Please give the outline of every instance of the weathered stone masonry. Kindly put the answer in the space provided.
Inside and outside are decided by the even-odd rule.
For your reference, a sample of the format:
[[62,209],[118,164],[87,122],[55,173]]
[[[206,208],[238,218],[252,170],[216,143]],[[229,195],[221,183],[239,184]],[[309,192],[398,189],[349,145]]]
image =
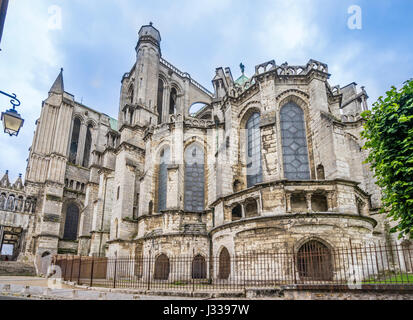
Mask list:
[[[367,94],[365,90],[358,91],[355,83],[342,87],[329,85],[328,65],[312,60],[303,66],[277,65],[274,60],[258,65],[252,78],[243,74],[235,81],[229,68],[218,68],[212,81],[214,92],[208,90],[162,57],[160,32],[150,24],[141,27],[136,48],[136,63],[122,78],[119,111],[117,120],[74,101],[74,96],[65,91],[61,71],[43,104],[29,156],[25,180],[25,198],[36,199],[36,207],[31,216],[23,255],[35,259],[55,254],[78,254],[94,256],[167,256],[186,255],[217,256],[225,249],[232,255],[258,250],[280,250],[280,246],[297,249],[308,241],[319,241],[329,248],[341,247],[350,243],[365,244],[388,240],[383,217],[376,214],[380,204],[380,192],[367,165],[362,163],[366,156],[360,134],[363,122],[359,115],[367,108]],[[195,200],[198,205],[185,204],[185,196]],[[205,105],[202,109],[194,111],[190,108],[198,103]],[[249,175],[254,175],[253,184],[248,186]]]

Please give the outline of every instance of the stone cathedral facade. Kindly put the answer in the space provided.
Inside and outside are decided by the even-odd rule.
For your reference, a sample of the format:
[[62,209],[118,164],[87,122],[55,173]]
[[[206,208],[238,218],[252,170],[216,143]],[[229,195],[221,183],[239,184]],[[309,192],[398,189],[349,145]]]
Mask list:
[[[361,245],[388,239],[384,217],[377,214],[380,203],[380,192],[367,165],[362,163],[366,156],[360,136],[363,123],[359,113],[367,109],[367,93],[352,83],[344,87],[330,85],[327,64],[312,60],[301,66],[279,65],[272,61],[257,65],[253,77],[242,75],[235,80],[229,68],[217,68],[213,80],[214,93],[208,90],[162,57],[160,32],[152,24],[141,27],[136,48],[136,62],[122,78],[120,101],[117,120],[77,102],[73,95],[65,91],[61,71],[42,106],[29,156],[25,182],[25,196],[35,203],[27,228],[25,245],[22,254],[32,258],[63,254],[98,256],[170,257],[180,255],[208,256],[234,255],[257,250],[278,250],[287,247],[297,250],[309,241],[329,250],[353,243]],[[202,108],[193,112],[190,106],[203,104]]]

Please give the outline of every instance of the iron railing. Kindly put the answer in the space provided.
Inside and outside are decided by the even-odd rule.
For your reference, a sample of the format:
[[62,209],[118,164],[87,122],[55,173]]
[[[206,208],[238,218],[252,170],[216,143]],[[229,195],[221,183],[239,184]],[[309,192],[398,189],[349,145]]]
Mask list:
[[61,276],[64,280],[87,286],[136,289],[146,290],[207,291],[244,290],[248,288],[264,288],[285,285],[358,285],[377,284],[381,285],[404,284],[413,285],[413,246],[378,244],[366,246],[354,246],[332,249],[313,241],[298,249],[281,247],[277,252],[247,252],[241,255],[230,256],[227,252],[216,257],[206,257],[201,255],[168,257],[163,254],[157,256],[139,257],[122,257],[114,258],[102,257],[54,256],[52,264],[60,267]]

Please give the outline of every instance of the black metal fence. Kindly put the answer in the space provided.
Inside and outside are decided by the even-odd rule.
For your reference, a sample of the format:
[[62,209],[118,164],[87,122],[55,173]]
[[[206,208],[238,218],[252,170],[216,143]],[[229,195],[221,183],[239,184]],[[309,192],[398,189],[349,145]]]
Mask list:
[[74,282],[78,284],[99,287],[126,288],[148,290],[209,291],[243,290],[250,287],[273,287],[281,285],[304,284],[330,285],[397,284],[413,284],[413,246],[391,245],[351,246],[346,248],[332,249],[316,241],[310,241],[297,250],[284,248],[276,252],[249,252],[242,255],[230,256],[225,249],[216,257],[206,257],[201,255],[168,257],[164,254],[155,256],[106,258],[71,256],[55,256],[52,261],[53,265],[60,267],[61,277],[65,280]]

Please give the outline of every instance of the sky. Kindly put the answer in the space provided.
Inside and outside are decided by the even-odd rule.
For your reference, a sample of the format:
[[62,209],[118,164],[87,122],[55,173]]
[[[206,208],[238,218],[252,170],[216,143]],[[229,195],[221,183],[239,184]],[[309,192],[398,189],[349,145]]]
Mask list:
[[[274,59],[277,64],[304,65],[311,59],[327,63],[331,74],[330,84],[344,86],[354,81],[367,89],[370,106],[393,85],[400,87],[403,82],[413,77],[413,0],[205,0],[201,1],[185,0],[10,0],[0,49],[0,91],[17,94],[22,104],[17,109],[26,121],[18,137],[12,137],[0,132],[0,176],[8,169],[12,181],[25,172],[29,148],[32,142],[36,119],[40,116],[42,102],[46,97],[62,66],[64,70],[65,91],[75,95],[76,100],[94,109],[116,118],[119,105],[120,82],[123,74],[130,71],[136,59],[135,48],[140,27],[151,22],[161,32],[162,57],[212,91],[211,81],[217,67],[230,67],[235,78],[240,75],[239,63],[244,63],[246,76],[254,75],[256,65]],[[10,108],[9,99],[0,95],[0,112]],[[358,6],[360,15],[355,16],[352,6]]]

